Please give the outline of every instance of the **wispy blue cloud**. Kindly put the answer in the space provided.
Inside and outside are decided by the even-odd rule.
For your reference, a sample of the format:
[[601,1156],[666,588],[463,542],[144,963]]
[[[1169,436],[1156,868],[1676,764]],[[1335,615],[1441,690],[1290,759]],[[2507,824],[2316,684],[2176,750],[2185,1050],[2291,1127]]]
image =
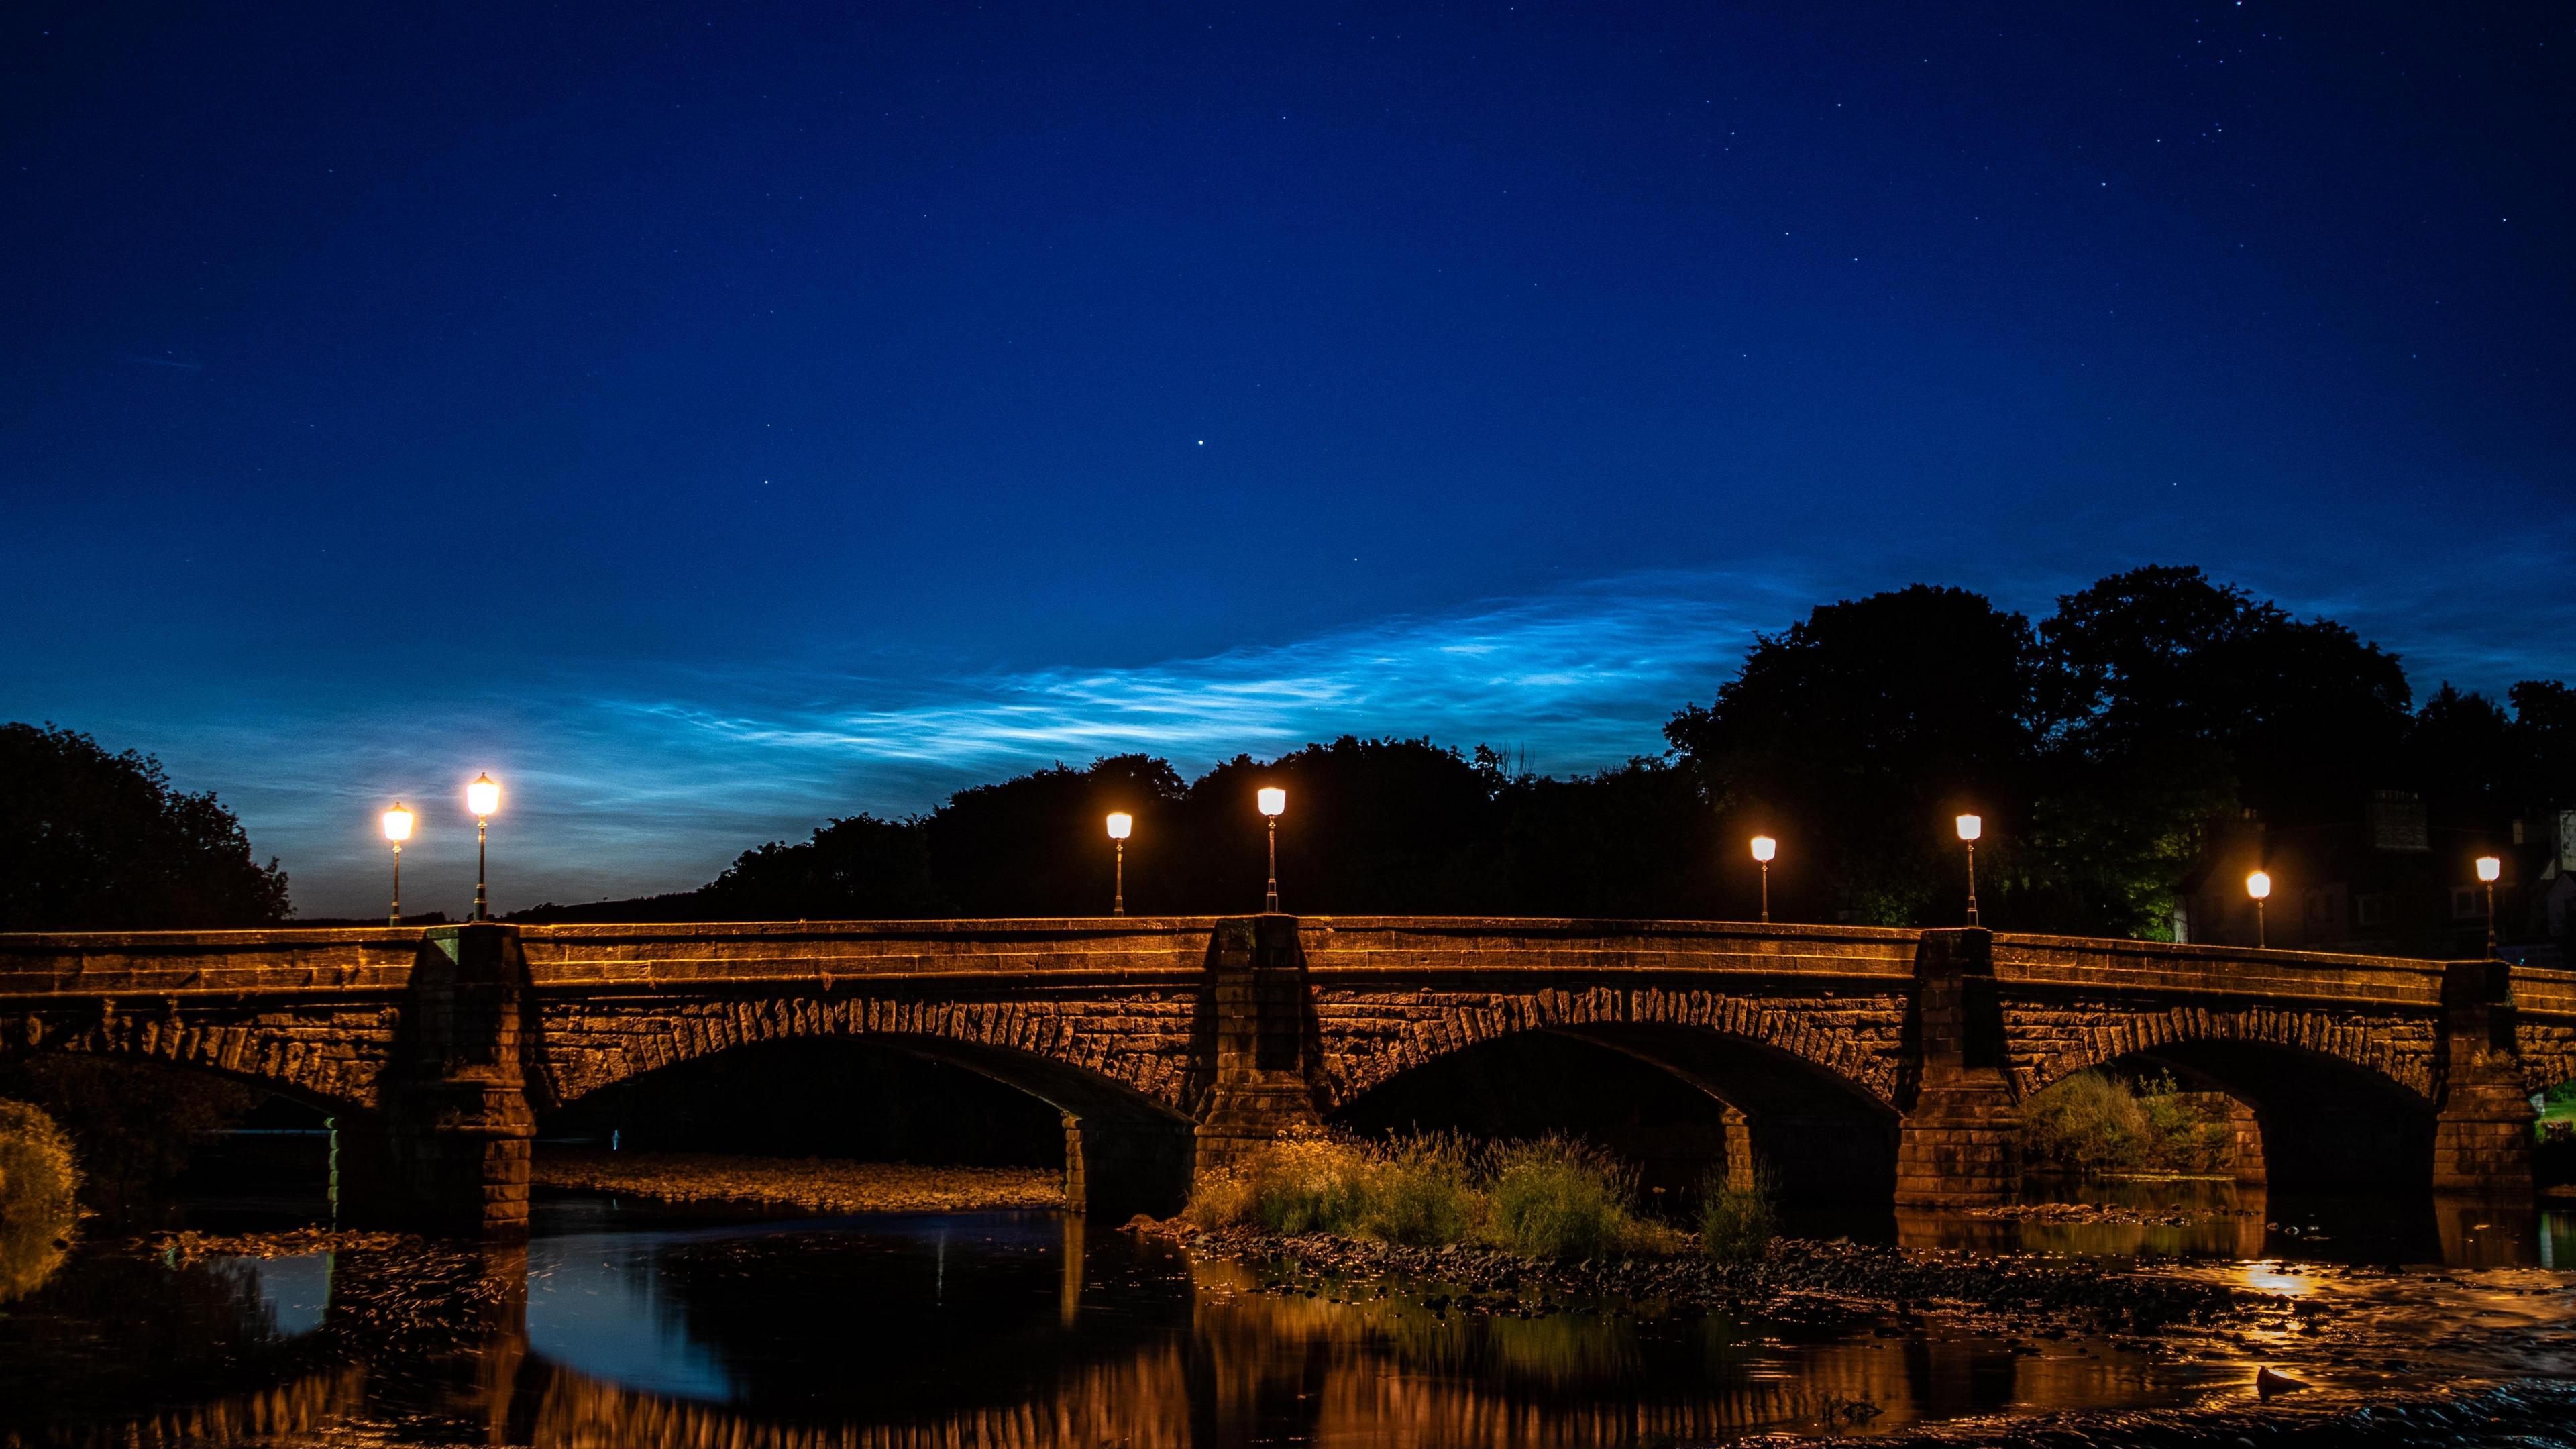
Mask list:
[[[806,657],[708,667],[560,664],[481,692],[317,710],[308,700],[236,701],[130,737],[160,751],[183,786],[216,788],[245,818],[257,849],[283,857],[306,915],[364,914],[382,908],[383,844],[372,835],[375,811],[397,794],[423,808],[421,839],[405,856],[412,905],[459,908],[471,895],[471,827],[456,801],[463,780],[487,767],[510,788],[494,851],[495,898],[507,906],[685,888],[711,878],[741,849],[859,811],[896,815],[929,808],[959,787],[1050,764],[1136,750],[1166,756],[1187,775],[1239,752],[1267,756],[1347,731],[1496,745],[1553,774],[1581,772],[1661,749],[1660,725],[1683,702],[1707,700],[1757,633],[1781,628],[1821,601],[1867,590],[1772,574],[1681,571],[1635,574],[1455,611],[1374,620],[1295,640],[1137,666],[940,672],[818,668]],[[2446,676],[2490,690],[2530,672],[2566,672],[2564,609],[2525,610],[2490,647],[2463,643],[2478,590],[2429,583],[2412,596],[2381,587],[2364,600],[2247,582],[2300,611],[2334,614],[2407,653],[2421,689]],[[2037,615],[2082,580],[2023,575],[1997,599]]]
[[495,842],[495,898],[509,904],[686,888],[711,877],[742,847],[803,833],[830,816],[925,810],[959,787],[1030,768],[1134,750],[1168,756],[1186,774],[1242,751],[1264,756],[1344,732],[1413,735],[1524,752],[1532,767],[1565,774],[1660,750],[1659,725],[1682,700],[1707,697],[1758,629],[1776,627],[1803,610],[1809,591],[1776,579],[1713,573],[1639,574],[1447,614],[1384,619],[1299,640],[1135,667],[887,675],[786,661],[707,668],[570,667],[481,696],[322,712],[288,703],[220,712],[153,741],[184,785],[216,784],[249,824],[256,849],[283,857],[306,915],[362,914],[381,908],[382,846],[371,834],[374,811],[397,794],[423,807],[421,842],[405,853],[409,901],[422,908],[471,898],[470,825],[453,799],[462,780],[487,767],[511,787]]

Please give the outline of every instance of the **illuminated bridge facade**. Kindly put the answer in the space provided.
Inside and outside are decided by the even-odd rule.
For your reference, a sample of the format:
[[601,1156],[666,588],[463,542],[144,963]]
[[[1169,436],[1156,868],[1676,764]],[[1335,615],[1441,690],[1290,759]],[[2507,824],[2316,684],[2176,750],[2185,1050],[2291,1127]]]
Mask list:
[[2245,1104],[2275,1183],[2412,1180],[2435,1193],[2530,1194],[2531,1092],[2576,1076],[2576,974],[2517,967],[1989,933],[1716,923],[1263,916],[1233,918],[386,928],[0,936],[0,1053],[68,1050],[179,1062],[276,1090],[332,1113],[342,1143],[344,1198],[386,1220],[506,1234],[525,1226],[530,1144],[538,1116],[637,1075],[743,1046],[796,1038],[859,1037],[980,1072],[1041,1098],[1063,1114],[1068,1192],[1096,1213],[1171,1210],[1196,1173],[1278,1133],[1333,1121],[1404,1075],[1523,1032],[1576,1037],[1658,1067],[1719,1103],[1732,1167],[1766,1159],[1792,1194],[1930,1206],[1997,1202],[2014,1189],[2018,1108],[2031,1094],[2088,1066],[2141,1065]]

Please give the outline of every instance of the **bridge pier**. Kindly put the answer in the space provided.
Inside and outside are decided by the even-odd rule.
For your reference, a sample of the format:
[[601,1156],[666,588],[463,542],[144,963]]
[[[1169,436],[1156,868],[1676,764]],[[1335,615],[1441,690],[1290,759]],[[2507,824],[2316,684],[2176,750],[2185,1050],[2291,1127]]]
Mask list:
[[1321,1128],[1309,1067],[1321,1054],[1311,1016],[1311,995],[1297,917],[1280,913],[1218,921],[1211,943],[1209,961],[1214,1022],[1214,1056],[1211,1087],[1196,1125],[1194,1175],[1221,1169],[1246,1152],[1294,1131]]
[[528,972],[517,927],[488,922],[430,928],[421,942],[381,1083],[382,1111],[373,1122],[351,1124],[343,1132],[345,1216],[430,1232],[508,1237],[526,1232],[534,1118],[525,1090],[521,1036]]
[[2442,984],[2444,1023],[2440,1064],[2442,1072],[2433,1146],[2432,1189],[2438,1194],[2512,1200],[2534,1196],[2533,1143],[2536,1114],[2524,1086],[2517,1052],[2509,964],[2499,960],[2445,962]]
[[1130,1120],[1065,1113],[1062,1119],[1065,1137],[1064,1189],[1067,1206],[1075,1211],[1116,1221],[1140,1212],[1161,1218],[1175,1213],[1188,1201],[1194,1145],[1187,1123]]
[[1921,1069],[1914,1102],[1899,1123],[1895,1201],[1908,1208],[1990,1205],[2010,1200],[2018,1189],[2018,1105],[2004,1072],[2002,1017],[1993,979],[1991,934],[1981,928],[1924,931],[1915,957],[1916,991],[1911,1025]]

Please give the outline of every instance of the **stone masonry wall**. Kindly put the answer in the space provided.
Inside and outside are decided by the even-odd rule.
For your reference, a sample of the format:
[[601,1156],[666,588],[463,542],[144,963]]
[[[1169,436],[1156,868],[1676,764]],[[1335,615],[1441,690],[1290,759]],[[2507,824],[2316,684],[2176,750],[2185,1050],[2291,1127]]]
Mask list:
[[979,982],[976,995],[850,991],[777,997],[734,996],[694,999],[552,997],[542,1002],[539,1074],[553,1103],[567,1103],[636,1074],[739,1046],[806,1037],[874,1035],[933,1039],[1033,1057],[1105,1079],[1180,1114],[1190,1113],[1205,1086],[1192,1044],[1203,1014],[1202,993],[1187,989],[1067,990],[1058,987],[1033,996],[1009,996]]
[[2257,1004],[2171,1004],[2052,992],[2044,997],[2006,1000],[2003,1011],[2007,1069],[2021,1099],[2088,1067],[2131,1053],[2184,1042],[2219,1041],[2259,1043],[2327,1054],[2386,1078],[2429,1100],[2437,1090],[2441,1022],[2433,1016],[2279,1008]]
[[1693,1027],[1750,1040],[1813,1063],[1873,1099],[1894,1108],[1906,1083],[1903,1044],[1907,1000],[1901,994],[1770,999],[1733,994],[1721,988],[1576,986],[1545,984],[1512,991],[1428,986],[1410,991],[1319,987],[1313,994],[1323,1052],[1319,1091],[1323,1110],[1335,1110],[1398,1074],[1475,1044],[1522,1031],[1613,1023],[1650,1023]]
[[62,1050],[164,1061],[273,1085],[326,1109],[372,1109],[379,1105],[377,1089],[400,1013],[396,1002],[308,1000],[121,1000],[113,998],[0,1016],[0,1051]]

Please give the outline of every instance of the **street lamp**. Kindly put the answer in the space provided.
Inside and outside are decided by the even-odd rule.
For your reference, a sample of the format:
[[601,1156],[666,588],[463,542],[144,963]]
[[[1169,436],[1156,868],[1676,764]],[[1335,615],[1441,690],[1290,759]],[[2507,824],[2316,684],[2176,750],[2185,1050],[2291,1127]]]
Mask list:
[[1122,812],[1111,812],[1106,817],[1107,835],[1113,840],[1116,856],[1113,914],[1123,916],[1123,843],[1132,833],[1132,815]]
[[1276,826],[1278,817],[1284,812],[1286,795],[1282,787],[1262,787],[1257,792],[1257,805],[1260,812],[1267,818],[1269,839],[1269,878],[1264,912],[1273,913],[1280,911],[1276,877]]
[[478,778],[467,786],[466,793],[469,810],[477,817],[478,853],[478,873],[473,919],[480,921],[489,920],[485,880],[485,851],[488,817],[496,812],[500,798],[500,786],[488,778],[488,773],[478,773]]
[[389,925],[399,926],[401,916],[399,900],[400,894],[399,868],[402,845],[411,835],[415,816],[398,801],[381,816],[383,832],[393,849],[393,895],[389,917]]
[[1767,897],[1767,879],[1768,863],[1776,857],[1777,843],[1775,839],[1766,835],[1757,835],[1751,838],[1750,847],[1752,856],[1760,865],[1761,897],[1760,921],[1769,923]]
[[2497,955],[2498,942],[2495,921],[2494,889],[2501,872],[2501,859],[2494,856],[2481,856],[2476,861],[2477,874],[2484,887],[2486,900],[2487,932],[2486,942],[2487,956],[2491,959]]
[[1966,921],[1971,928],[1980,924],[1974,882],[1974,847],[1982,832],[1981,816],[1973,814],[1960,814],[1955,821],[1958,838],[1965,843],[1967,852],[1967,877],[1968,887]]
[[2250,873],[2246,879],[2246,891],[2256,905],[2258,932],[2258,950],[2267,947],[2265,924],[2265,903],[2272,890],[2272,881],[2268,874],[2260,869]]

